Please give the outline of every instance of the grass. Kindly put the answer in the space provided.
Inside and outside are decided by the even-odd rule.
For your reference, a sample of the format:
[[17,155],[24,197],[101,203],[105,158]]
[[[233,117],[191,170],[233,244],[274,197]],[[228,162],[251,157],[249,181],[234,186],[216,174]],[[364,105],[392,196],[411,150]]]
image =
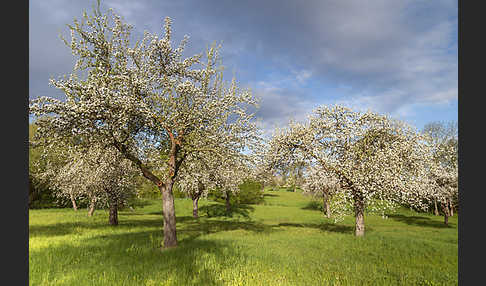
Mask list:
[[225,205],[205,200],[200,201],[200,219],[192,218],[192,202],[187,199],[176,199],[178,248],[161,251],[162,231],[161,200],[152,200],[145,206],[134,211],[122,211],[119,216],[119,227],[109,227],[107,211],[97,210],[93,217],[87,217],[85,210],[59,209],[29,210],[29,285],[458,285],[458,244],[457,215],[450,218],[448,228],[442,223],[443,218],[402,209],[385,219],[372,215],[365,216],[366,234],[361,238],[353,237],[354,221],[352,216],[337,224],[324,217],[322,213],[309,207],[311,200],[299,193],[283,191],[265,192],[265,202],[260,205],[247,205],[233,210],[232,216],[223,216],[221,210]]

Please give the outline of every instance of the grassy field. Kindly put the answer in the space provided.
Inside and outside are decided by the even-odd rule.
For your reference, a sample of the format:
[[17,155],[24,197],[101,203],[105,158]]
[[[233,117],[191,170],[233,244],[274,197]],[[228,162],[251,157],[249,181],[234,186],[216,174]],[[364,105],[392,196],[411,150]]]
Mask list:
[[192,202],[187,199],[176,199],[177,231],[179,246],[174,249],[160,251],[162,231],[161,200],[147,201],[147,206],[121,212],[119,218],[120,226],[109,227],[107,211],[97,210],[92,218],[87,217],[85,210],[59,209],[29,210],[29,285],[36,285],[396,285],[458,285],[458,241],[457,216],[450,217],[450,227],[443,226],[443,218],[402,209],[384,219],[379,216],[369,215],[365,216],[366,234],[361,238],[353,237],[354,221],[351,216],[336,225],[315,208],[310,199],[299,193],[280,191],[266,192],[264,204],[243,206],[234,211],[232,218],[218,215],[225,206],[213,202],[202,200],[200,204],[200,219],[192,218]]

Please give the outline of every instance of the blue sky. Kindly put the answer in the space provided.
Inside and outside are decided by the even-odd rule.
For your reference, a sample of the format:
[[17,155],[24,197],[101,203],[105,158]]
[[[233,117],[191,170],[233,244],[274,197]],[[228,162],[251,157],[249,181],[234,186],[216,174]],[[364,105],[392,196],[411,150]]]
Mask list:
[[[133,37],[139,40],[144,30],[161,34],[164,16],[172,17],[176,43],[186,34],[191,37],[186,50],[188,55],[200,52],[213,42],[221,43],[223,60],[228,81],[234,73],[241,86],[250,88],[261,100],[261,107],[257,114],[267,132],[276,126],[284,126],[289,119],[302,120],[317,106],[323,104],[343,104],[356,109],[376,111],[406,121],[420,129],[427,123],[433,121],[458,121],[457,1],[402,1],[314,0],[219,1],[213,0],[197,1],[156,1],[104,0],[101,9],[111,8],[134,26]],[[84,9],[90,11],[95,1],[51,0],[30,0],[29,5],[29,98],[45,95],[62,98],[62,93],[48,85],[49,78],[57,78],[71,71],[75,59],[59,38],[60,33],[70,38],[66,24],[71,24],[74,18],[80,18]]]

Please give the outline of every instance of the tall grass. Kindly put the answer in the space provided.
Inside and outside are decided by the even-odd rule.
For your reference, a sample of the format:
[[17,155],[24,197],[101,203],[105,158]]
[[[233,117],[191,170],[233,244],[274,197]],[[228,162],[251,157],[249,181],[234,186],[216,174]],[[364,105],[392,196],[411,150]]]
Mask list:
[[149,200],[147,206],[120,212],[119,227],[108,226],[108,212],[96,211],[93,217],[87,217],[84,210],[60,209],[30,210],[29,215],[29,285],[457,285],[458,242],[457,215],[450,218],[448,228],[443,223],[441,217],[401,209],[386,219],[372,215],[365,216],[366,232],[364,238],[353,237],[354,221],[352,216],[337,224],[312,207],[312,200],[299,193],[283,191],[266,192],[263,204],[235,207],[229,216],[217,211],[223,204],[202,200],[199,220],[192,217],[192,202],[187,199],[176,199],[177,229],[179,244],[178,248],[161,251],[162,233],[161,200]]

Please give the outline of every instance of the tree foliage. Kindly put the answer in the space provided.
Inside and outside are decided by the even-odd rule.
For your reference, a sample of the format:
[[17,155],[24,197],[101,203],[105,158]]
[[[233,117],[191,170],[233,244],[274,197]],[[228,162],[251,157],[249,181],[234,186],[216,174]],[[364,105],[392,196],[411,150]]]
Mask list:
[[291,122],[288,129],[276,131],[269,143],[270,161],[277,166],[283,162],[290,160],[298,153],[312,164],[318,165],[324,170],[338,179],[344,197],[352,198],[354,206],[356,219],[356,235],[364,235],[364,211],[367,205],[371,210],[384,211],[393,207],[395,202],[401,203],[405,202],[414,206],[426,209],[427,205],[422,199],[426,197],[427,175],[424,163],[428,161],[429,151],[423,137],[411,127],[402,122],[371,112],[357,112],[345,107],[336,105],[332,107],[325,106],[317,107],[306,123],[299,123]]
[[440,203],[444,216],[446,225],[448,222],[448,218],[452,213],[452,204],[458,205],[458,138],[457,140],[458,132],[457,123],[453,122],[446,123],[444,122],[432,122],[424,126],[423,132],[427,137],[427,141],[431,147],[432,157],[432,161],[430,165],[430,178],[432,186],[430,195],[433,200]]
[[328,172],[319,165],[314,165],[309,168],[306,174],[304,183],[302,187],[303,187],[304,194],[308,194],[316,198],[323,200],[323,210],[329,219],[331,216],[331,211],[333,210],[339,215],[335,216],[335,221],[342,219],[341,215],[345,212],[347,204],[346,205],[346,200],[333,200],[340,191],[340,183],[337,177],[333,174]]
[[[208,152],[230,157],[240,152],[254,137],[255,124],[251,121],[253,114],[248,112],[248,107],[256,105],[256,101],[250,91],[239,88],[235,79],[228,83],[224,81],[219,55],[219,47],[213,46],[205,52],[184,59],[183,52],[189,37],[185,37],[177,48],[172,47],[172,34],[171,19],[166,17],[163,37],[146,32],[141,40],[134,45],[130,45],[130,33],[132,28],[110,9],[105,15],[97,7],[90,16],[86,12],[79,22],[76,18],[73,25],[68,25],[71,32],[71,41],[63,40],[78,59],[71,74],[63,79],[51,80],[51,84],[65,93],[65,100],[43,97],[30,101],[30,112],[39,118],[39,139],[48,144],[76,135],[84,139],[83,144],[99,144],[103,146],[112,146],[138,167],[144,176],[158,187],[163,197],[164,231],[164,247],[173,247],[177,245],[175,212],[172,189],[183,161],[192,153]],[[226,146],[224,155],[218,146]],[[154,173],[160,171],[160,177]]]
[[37,133],[38,126],[34,123],[30,123],[29,126],[29,201],[28,199],[29,208],[48,207],[64,206],[66,202],[57,200],[56,193],[58,191],[53,184],[52,175],[68,161],[67,153],[68,149],[66,146],[60,145],[44,146],[36,143],[34,139]]
[[58,170],[52,175],[55,186],[59,191],[57,196],[67,198],[73,200],[84,200],[90,202],[91,212],[96,207],[107,208],[116,210],[129,205],[129,200],[135,197],[136,190],[135,187],[136,182],[135,177],[139,171],[133,166],[131,162],[123,157],[113,148],[104,149],[99,146],[95,145],[86,150],[78,150],[70,155],[68,163]]

